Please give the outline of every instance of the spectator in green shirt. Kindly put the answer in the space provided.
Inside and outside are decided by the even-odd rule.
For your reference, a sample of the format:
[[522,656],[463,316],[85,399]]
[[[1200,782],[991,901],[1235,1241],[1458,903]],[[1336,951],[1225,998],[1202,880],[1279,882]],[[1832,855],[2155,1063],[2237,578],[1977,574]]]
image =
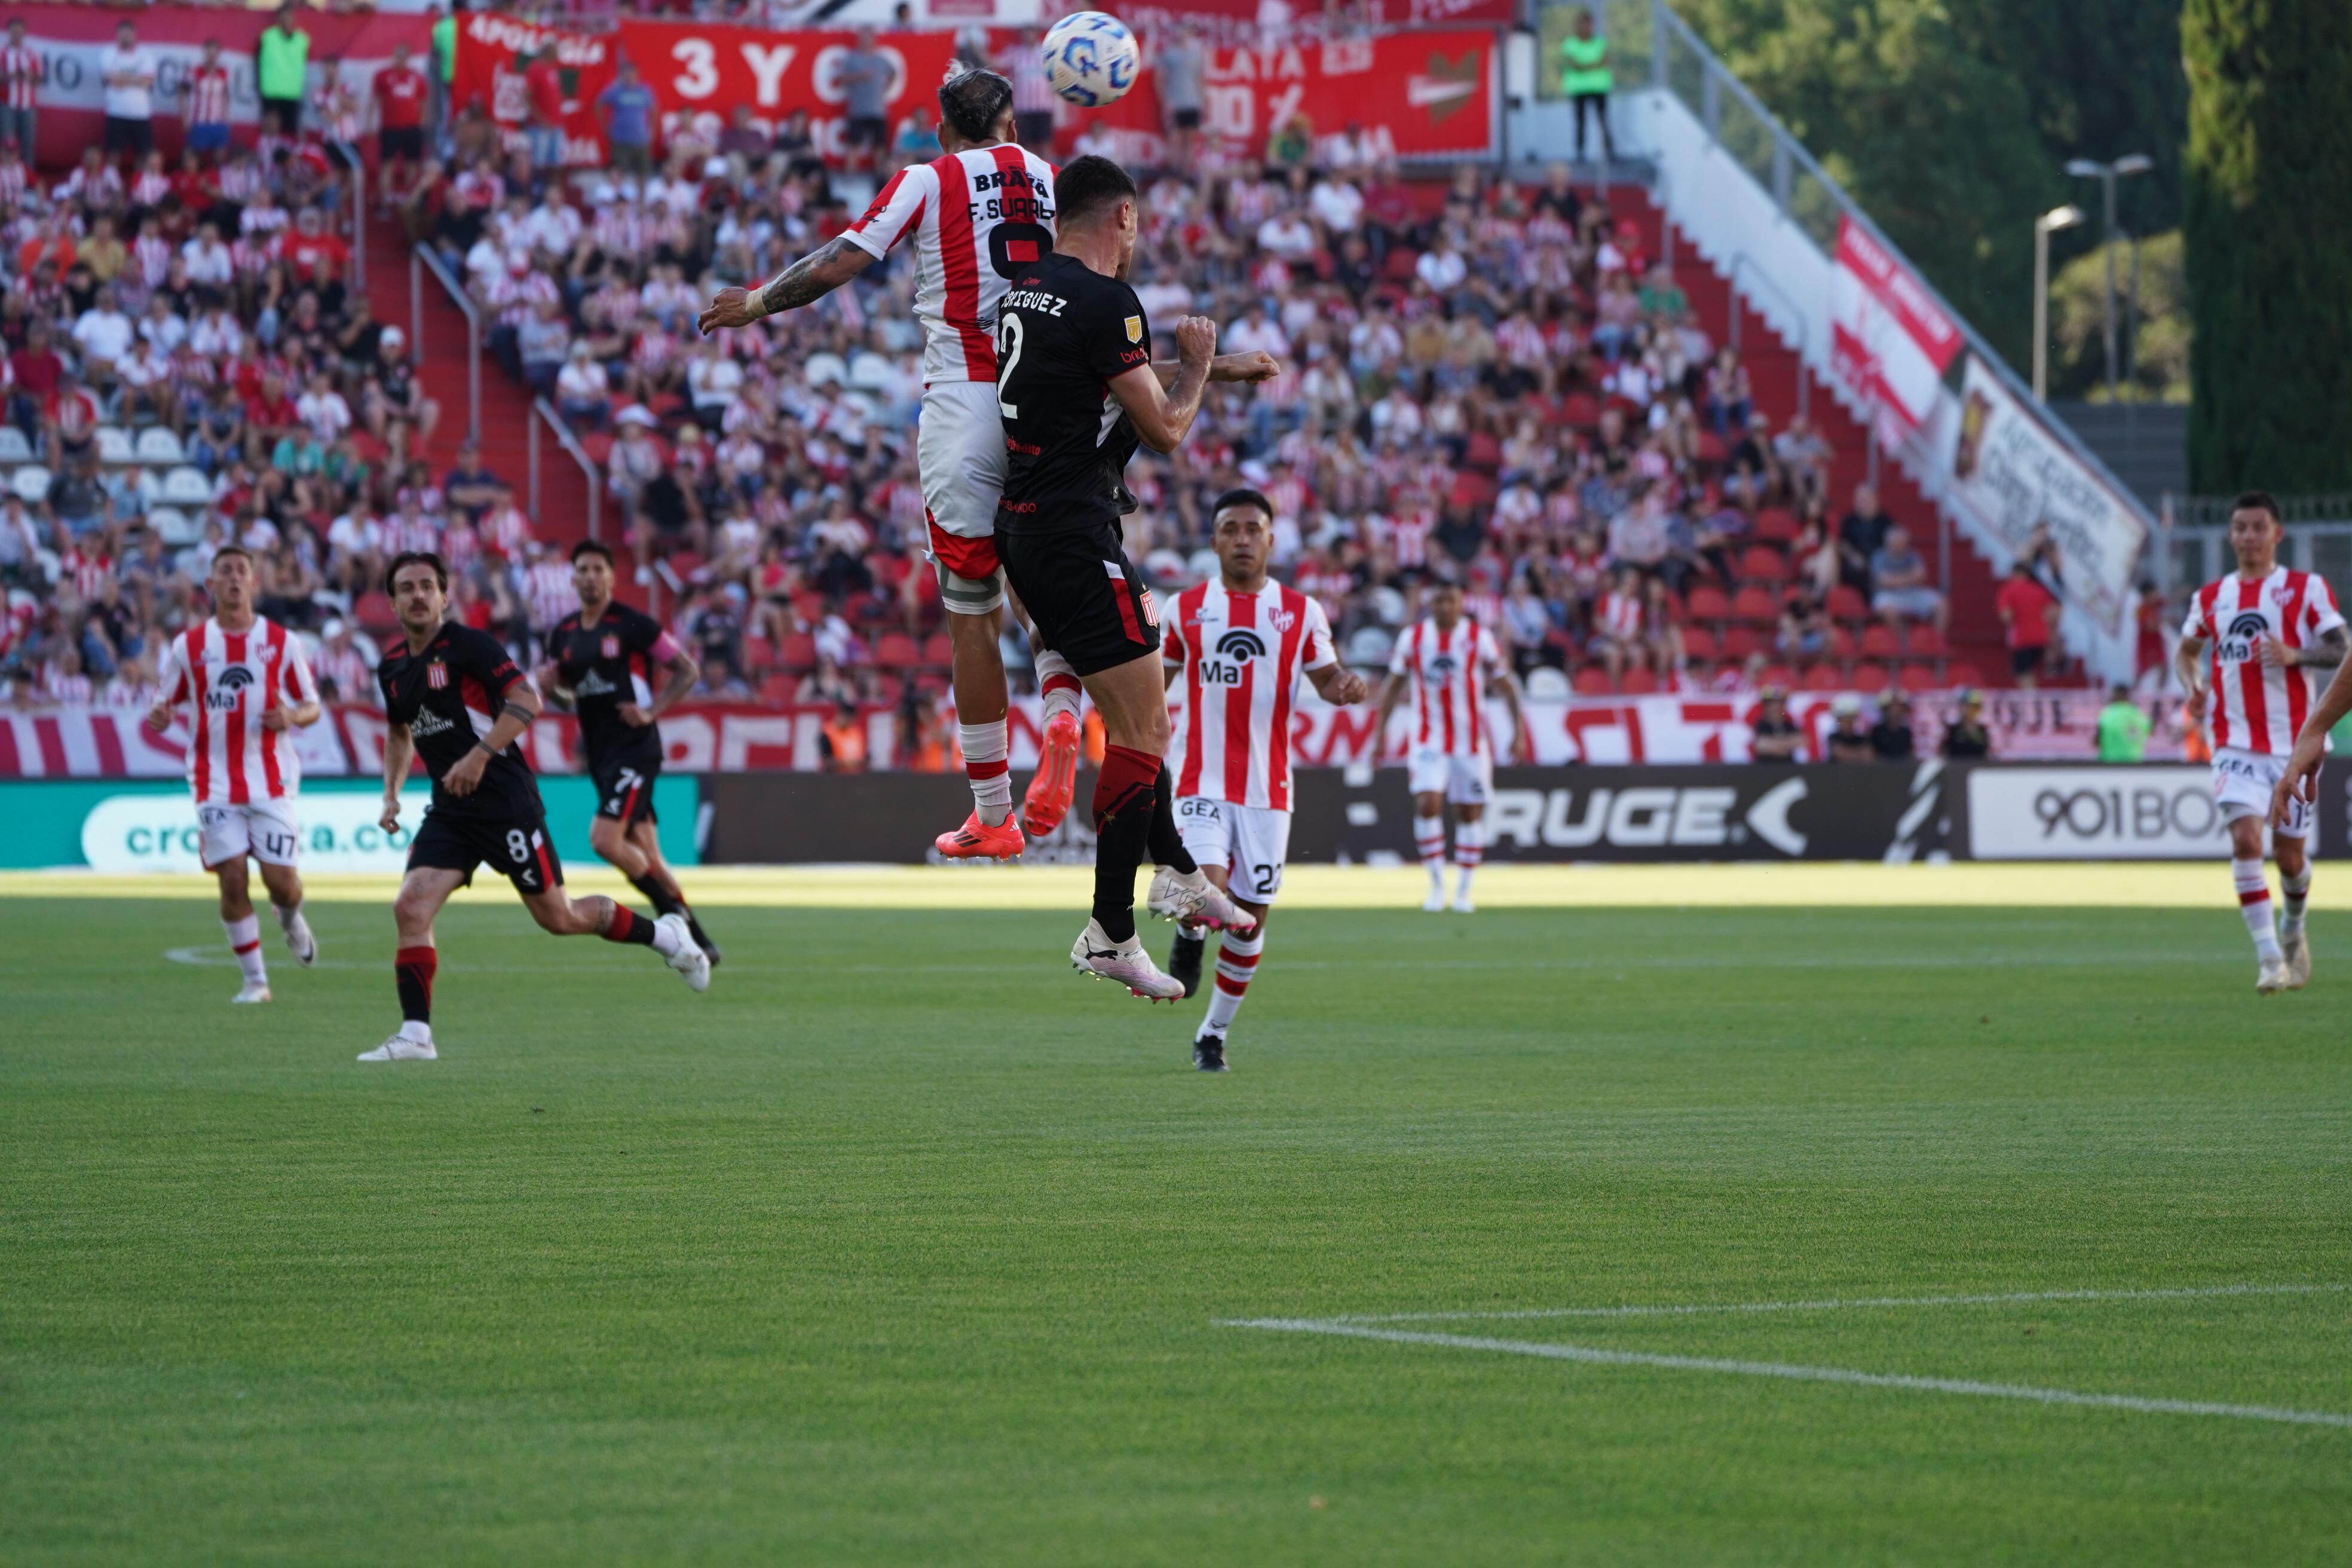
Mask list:
[[1591,10],[1587,9],[1577,17],[1571,36],[1562,41],[1559,49],[1564,62],[1560,80],[1560,91],[1570,100],[1574,110],[1576,158],[1581,163],[1586,157],[1586,123],[1588,112],[1599,121],[1605,157],[1614,161],[1613,141],[1607,112],[1608,99],[1613,89],[1613,73],[1609,62],[1607,39],[1598,33]]
[[279,6],[271,24],[258,37],[256,58],[257,84],[264,124],[289,140],[299,135],[302,100],[306,93],[310,36],[297,24],[292,5]]
[[2103,763],[2134,763],[2143,762],[2151,727],[2147,714],[2131,700],[2128,687],[2119,682],[2111,688],[2109,700],[2098,715],[2096,729],[2097,754]]

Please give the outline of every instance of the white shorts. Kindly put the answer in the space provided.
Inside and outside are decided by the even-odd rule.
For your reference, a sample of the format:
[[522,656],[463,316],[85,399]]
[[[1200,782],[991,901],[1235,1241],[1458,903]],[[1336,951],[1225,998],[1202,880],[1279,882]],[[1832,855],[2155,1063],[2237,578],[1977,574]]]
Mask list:
[[1490,753],[1464,754],[1448,752],[1438,747],[1415,747],[1409,758],[1409,792],[1416,795],[1442,792],[1451,804],[1484,805],[1493,794],[1493,759]]
[[937,566],[946,608],[959,614],[988,614],[1004,602],[1004,579],[993,545],[994,521],[1006,472],[1007,458],[995,384],[985,381],[939,383],[925,388],[917,436],[919,480],[927,512],[927,552]]
[[201,832],[201,858],[207,870],[249,856],[267,864],[290,866],[298,861],[300,832],[296,801],[290,798],[253,802],[247,805],[200,805],[197,808]]
[[1202,865],[1227,867],[1230,890],[1236,898],[1254,903],[1270,904],[1279,893],[1293,816],[1290,811],[1239,805],[1206,797],[1181,797],[1175,804],[1176,823],[1188,852]]
[[[2286,774],[2287,758],[2225,746],[2217,750],[2211,763],[2213,795],[2225,822],[2233,822],[2250,815],[2268,820],[2277,783]],[[2310,805],[2298,799],[2291,799],[2285,825],[2273,828],[2274,836],[2299,839],[2308,837]]]

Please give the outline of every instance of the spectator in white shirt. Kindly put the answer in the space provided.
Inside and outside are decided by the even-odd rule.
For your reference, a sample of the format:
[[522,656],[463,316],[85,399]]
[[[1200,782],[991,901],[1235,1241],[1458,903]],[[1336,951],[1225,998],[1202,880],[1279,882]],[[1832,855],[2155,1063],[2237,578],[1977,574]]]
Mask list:
[[1449,236],[1442,237],[1415,262],[1415,275],[1435,293],[1443,297],[1459,288],[1467,278],[1467,265]]
[[1268,319],[1261,304],[1252,302],[1241,321],[1227,329],[1226,337],[1231,353],[1243,353],[1263,351],[1280,360],[1287,360],[1290,353],[1289,339],[1279,324]]
[[1312,210],[1329,236],[1335,237],[1355,232],[1360,224],[1364,203],[1361,193],[1352,181],[1337,177],[1327,177],[1314,186],[1309,198]]
[[1261,248],[1286,262],[1302,263],[1311,258],[1318,247],[1313,229],[1296,211],[1283,211],[1269,216],[1259,226],[1256,237]]
[[235,279],[234,259],[214,224],[207,222],[200,225],[194,237],[184,243],[182,252],[190,283],[201,287],[227,288]]
[[740,364],[730,357],[720,354],[717,343],[707,340],[687,368],[687,384],[697,420],[715,434],[740,391],[744,375]]
[[170,296],[160,291],[151,295],[146,311],[136,323],[141,340],[152,343],[166,356],[176,351],[188,336],[188,323],[173,310]]
[[153,54],[138,43],[134,25],[127,19],[120,24],[113,47],[102,52],[100,62],[104,113],[103,147],[110,161],[125,153],[142,160],[152,147],[153,89],[158,77]]
[[93,306],[79,316],[71,333],[85,360],[84,378],[101,385],[113,380],[115,363],[127,356],[137,337],[131,319],[120,310],[112,285],[100,285],[95,293]]
[[605,366],[594,358],[591,346],[584,339],[572,342],[568,359],[556,377],[556,404],[564,419],[574,426],[595,430],[604,428],[609,416],[610,377]]
[[213,360],[233,357],[240,351],[244,339],[243,328],[222,300],[215,299],[199,317],[188,332],[188,344],[197,353]]
[[311,376],[308,388],[296,402],[297,416],[317,437],[322,445],[331,446],[352,426],[353,419],[348,402],[335,389],[329,376],[322,372]]

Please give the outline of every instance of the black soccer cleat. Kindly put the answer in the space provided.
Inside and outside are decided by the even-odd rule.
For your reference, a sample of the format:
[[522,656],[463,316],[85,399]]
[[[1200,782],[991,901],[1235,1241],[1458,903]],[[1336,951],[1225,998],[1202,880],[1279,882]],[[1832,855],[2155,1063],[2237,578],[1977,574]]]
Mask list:
[[1183,984],[1183,995],[1187,1000],[1194,995],[1201,983],[1206,939],[1204,935],[1190,935],[1180,926],[1176,933],[1166,973]]
[[688,918],[689,932],[695,942],[704,950],[711,966],[715,969],[721,962],[721,952],[718,946],[700,927],[698,921],[689,912]]
[[1193,1047],[1193,1064],[1197,1070],[1204,1072],[1224,1072],[1229,1070],[1224,1057],[1224,1038],[1218,1035],[1206,1035],[1196,1038]]

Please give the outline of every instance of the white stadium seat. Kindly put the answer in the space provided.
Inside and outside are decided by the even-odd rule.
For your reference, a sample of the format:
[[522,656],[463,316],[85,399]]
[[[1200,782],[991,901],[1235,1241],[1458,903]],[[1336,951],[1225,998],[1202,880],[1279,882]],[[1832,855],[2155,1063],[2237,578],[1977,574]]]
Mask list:
[[52,475],[45,466],[28,463],[16,468],[10,480],[11,489],[29,505],[38,505],[47,499],[52,481]]
[[166,543],[176,548],[196,543],[202,539],[202,531],[187,513],[173,506],[158,506],[147,512],[147,522]]
[[140,463],[170,467],[185,462],[184,447],[178,436],[167,427],[158,426],[146,428],[138,435],[135,449],[136,458]]
[[171,469],[164,477],[161,499],[173,505],[207,507],[213,499],[213,488],[201,470],[190,466],[181,466]]
[[111,465],[129,464],[134,460],[134,449],[130,433],[119,426],[100,426],[94,432],[96,447],[101,463]]
[[1572,695],[1572,685],[1564,671],[1549,666],[1538,666],[1528,672],[1525,689],[1527,697],[1548,700],[1567,699]]
[[32,448],[22,430],[14,425],[0,424],[0,464],[17,464],[31,460],[34,456]]

